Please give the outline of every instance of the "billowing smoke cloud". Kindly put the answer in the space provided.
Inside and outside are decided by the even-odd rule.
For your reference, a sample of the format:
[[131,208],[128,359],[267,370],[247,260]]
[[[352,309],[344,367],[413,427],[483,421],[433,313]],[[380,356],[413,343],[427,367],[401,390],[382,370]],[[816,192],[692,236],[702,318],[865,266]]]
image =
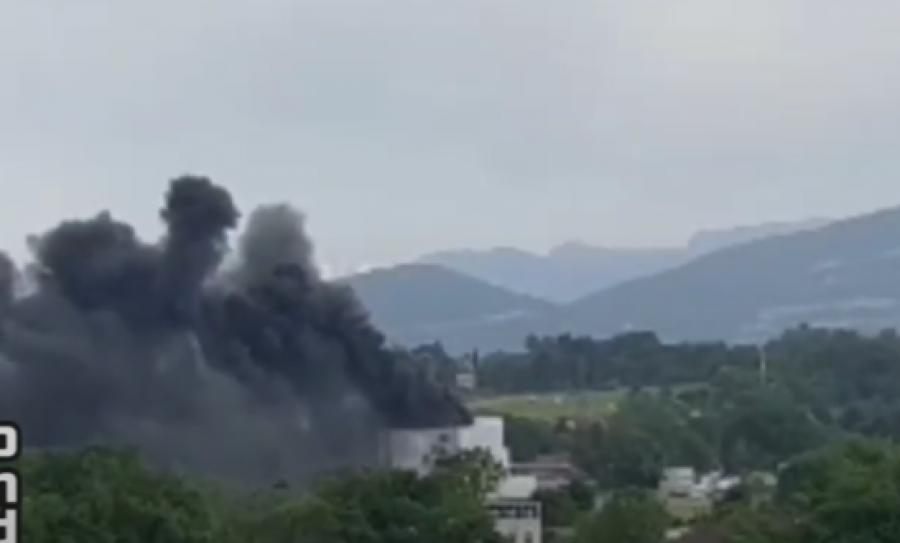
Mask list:
[[35,259],[24,271],[0,254],[0,416],[21,422],[28,445],[39,447],[71,447],[94,443],[113,443],[137,447],[153,460],[182,468],[247,479],[304,478],[324,470],[378,462],[380,437],[385,428],[448,426],[469,423],[469,414],[450,394],[424,379],[415,368],[394,358],[349,289],[321,280],[312,258],[312,248],[299,213],[285,204],[259,208],[250,214],[233,252],[228,253],[228,233],[238,227],[239,214],[228,191],[201,177],[186,176],[172,181],[161,214],[167,233],[156,245],[142,242],[131,227],[104,213],[88,220],[69,220],[30,241]]

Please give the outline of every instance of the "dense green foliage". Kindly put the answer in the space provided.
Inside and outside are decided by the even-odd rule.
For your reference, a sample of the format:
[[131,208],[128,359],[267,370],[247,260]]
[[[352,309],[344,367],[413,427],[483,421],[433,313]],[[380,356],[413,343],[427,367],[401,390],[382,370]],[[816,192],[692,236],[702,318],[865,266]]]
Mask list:
[[705,390],[701,393],[691,392],[687,398],[641,393],[620,400],[615,411],[600,419],[588,418],[569,424],[556,424],[549,421],[507,416],[507,442],[517,460],[526,460],[549,453],[567,454],[605,490],[635,487],[648,488],[656,486],[662,469],[667,466],[691,466],[700,471],[722,470],[737,474],[758,470],[774,470],[781,463],[797,455],[822,446],[846,433],[840,426],[824,424],[809,415],[806,409],[793,402],[784,390],[777,387],[755,385],[730,395]]
[[[479,365],[478,380],[480,386],[496,393],[528,393],[618,388],[643,389],[702,383],[733,388],[757,379],[761,351],[754,345],[729,346],[723,343],[691,343],[665,344],[651,332],[635,332],[604,340],[566,335],[550,338],[529,338],[523,353],[499,353],[483,357]],[[789,332],[763,346],[768,380],[788,385],[796,396],[806,402],[838,402],[845,404],[859,400],[894,399],[900,383],[900,338],[893,332],[886,332],[876,337],[867,337],[851,331],[834,331],[800,328]]]
[[651,496],[637,491],[628,491],[617,494],[599,511],[585,518],[576,529],[572,543],[617,543],[621,542],[638,543],[659,543],[663,538],[669,523],[667,514],[660,502]]
[[478,453],[451,459],[426,478],[410,472],[391,471],[351,473],[325,481],[310,494],[300,495],[285,489],[251,493],[226,489],[147,469],[135,454],[96,448],[73,454],[45,453],[28,456],[20,465],[25,482],[24,538],[31,543],[357,543],[457,543],[461,541],[480,543],[502,543],[493,528],[493,521],[483,506],[484,492],[496,480],[496,473]]
[[709,520],[710,524],[717,524],[732,543],[815,543],[819,542],[880,543],[896,542],[900,536],[900,448],[881,441],[852,440],[798,459],[784,470],[777,494],[770,500],[755,500],[746,495],[737,505],[729,505],[715,518]]
[[[662,345],[650,334],[631,334],[605,342],[567,338],[532,341],[527,355],[489,355],[477,368],[480,383],[507,393],[559,392],[626,386],[610,412],[560,421],[522,417],[507,417],[507,444],[518,461],[550,453],[565,453],[593,482],[588,486],[581,481],[557,491],[541,491],[534,497],[543,503],[544,521],[555,541],[656,543],[676,522],[654,491],[664,466],[688,466],[743,475],[743,481],[692,528],[694,540],[713,543],[883,543],[900,540],[900,448],[893,444],[900,436],[900,339],[891,333],[869,338],[854,333],[799,329],[765,346],[766,373],[760,372],[760,353],[756,348],[715,345]],[[152,543],[401,543],[502,542],[482,501],[499,474],[483,454],[471,453],[443,460],[429,477],[394,471],[349,473],[326,480],[303,495],[283,487],[250,494],[146,469],[134,454],[89,448],[73,455],[47,453],[28,456],[21,464],[25,482],[25,536],[33,543],[129,542]],[[408,354],[428,360],[437,379],[452,380],[459,365],[434,344]],[[778,475],[774,489],[750,474],[760,471]],[[602,494],[604,507],[595,507],[596,492]]]
[[106,543],[120,542],[163,543],[209,543],[223,529],[221,516],[215,515],[204,499],[201,490],[174,477],[155,474],[145,469],[134,454],[112,453],[99,449],[88,449],[76,455],[42,454],[30,456],[23,461],[21,467],[25,493],[23,533],[25,539],[36,543],[79,542]]
[[594,489],[582,481],[575,481],[559,489],[540,489],[534,493],[533,498],[541,503],[543,524],[547,527],[554,528],[562,528],[571,527],[584,514],[593,510],[595,506]]
[[[226,489],[147,469],[134,454],[95,448],[72,454],[31,454],[19,466],[27,483],[24,523],[24,540],[37,543],[125,542],[154,543],[411,543],[502,542],[483,506],[484,490],[495,482],[496,472],[477,453],[449,460],[428,477],[393,471],[352,473],[325,481],[311,493],[300,495],[284,489],[250,493]],[[712,516],[702,520],[695,532],[719,535],[699,540],[714,543],[894,543],[900,533],[900,448],[885,441],[849,439],[798,457],[782,470],[779,488],[767,494],[751,487],[721,504]],[[562,538],[573,543],[658,543],[672,523],[661,503],[650,493],[637,490],[616,491],[601,509],[592,510],[582,489],[571,488],[556,496],[538,496],[553,509],[546,518],[551,524],[568,523],[575,528]]]
[[[551,338],[529,337],[525,353],[497,353],[481,357],[475,369],[480,394],[567,395],[603,390],[619,390],[614,410],[608,413],[587,412],[566,424],[516,417],[507,418],[509,444],[516,460],[526,460],[545,453],[568,452],[603,486],[611,488],[654,485],[663,465],[689,465],[700,469],[721,468],[727,471],[771,470],[796,455],[849,435],[900,439],[900,337],[890,330],[874,337],[843,330],[821,330],[801,327],[761,346],[714,343],[665,344],[650,332],[627,333],[604,341],[567,335]],[[437,378],[450,380],[459,365],[436,344],[412,352],[429,364]]]
[[[664,344],[652,333],[631,333],[603,341],[568,336],[529,339],[525,353],[502,353],[483,356],[476,368],[480,394],[518,395],[531,401],[608,391],[615,409],[600,411],[594,403],[560,421],[536,416],[507,416],[507,440],[515,458],[521,461],[552,453],[565,453],[597,483],[598,489],[614,498],[600,514],[579,513],[559,495],[549,499],[552,523],[579,518],[575,539],[602,541],[606,534],[625,534],[634,527],[619,525],[625,517],[643,518],[633,524],[654,525],[653,507],[619,507],[619,494],[651,496],[665,466],[692,466],[700,470],[720,470],[745,477],[745,483],[730,492],[713,517],[702,521],[703,534],[695,540],[758,543],[879,542],[900,540],[896,519],[900,519],[898,449],[890,444],[900,438],[900,338],[891,330],[872,337],[849,331],[828,331],[801,327],[761,346],[731,346],[717,343]],[[770,496],[748,475],[755,472],[780,472],[778,492]],[[440,346],[429,346],[429,360],[439,360]],[[445,360],[440,376],[453,375]],[[646,536],[636,532],[629,537],[637,541]]]

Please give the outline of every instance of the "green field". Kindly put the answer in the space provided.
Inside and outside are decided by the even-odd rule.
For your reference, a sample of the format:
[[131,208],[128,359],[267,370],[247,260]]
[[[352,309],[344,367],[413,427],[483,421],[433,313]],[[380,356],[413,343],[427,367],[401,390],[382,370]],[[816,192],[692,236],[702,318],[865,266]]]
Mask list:
[[[542,420],[555,421],[561,418],[580,419],[601,419],[616,411],[617,404],[630,393],[626,388],[601,391],[567,392],[536,394],[528,394],[484,397],[470,400],[468,404],[471,409],[476,412],[516,416]],[[681,385],[673,388],[675,393],[701,387],[705,385]],[[641,392],[653,394],[657,393],[658,389],[646,388]]]
[[470,407],[477,412],[486,412],[552,421],[562,418],[599,419],[615,411],[617,400],[623,397],[626,391],[612,390],[599,392],[570,393],[500,396],[478,399],[470,402]]

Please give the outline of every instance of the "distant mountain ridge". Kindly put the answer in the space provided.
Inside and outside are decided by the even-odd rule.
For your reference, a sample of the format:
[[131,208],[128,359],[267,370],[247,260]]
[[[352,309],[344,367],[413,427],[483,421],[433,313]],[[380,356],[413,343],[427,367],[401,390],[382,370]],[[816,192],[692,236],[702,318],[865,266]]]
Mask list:
[[705,254],[673,270],[633,281],[593,294],[563,308],[554,314],[554,328],[580,333],[607,335],[626,329],[649,329],[671,339],[715,339],[757,341],[803,323],[819,326],[853,328],[866,331],[875,331],[900,325],[900,211],[897,207],[827,224],[819,228],[778,235],[725,248]]
[[[382,290],[379,303],[374,305],[367,281],[353,281],[363,301],[391,339],[410,345],[439,340],[455,352],[473,348],[488,350],[521,348],[528,334],[583,334],[604,337],[630,330],[652,330],[668,341],[693,340],[759,341],[802,323],[818,326],[853,328],[870,332],[900,326],[900,207],[829,223],[819,228],[792,230],[706,252],[689,261],[654,274],[629,280],[566,304],[546,303],[437,266],[418,265],[430,271],[420,276],[416,288],[395,269],[381,270]],[[396,319],[385,318],[385,307],[402,306],[410,299],[417,299],[417,309],[401,327]],[[435,318],[435,305],[452,303],[469,309],[456,312],[460,319]],[[430,278],[433,274],[455,277],[453,290]],[[479,313],[479,319],[464,316]]]
[[834,221],[833,219],[821,218],[813,218],[808,220],[794,221],[771,222],[760,224],[739,226],[727,229],[700,230],[692,236],[688,242],[687,248],[695,257],[704,254],[721,249],[771,237],[789,234],[821,228]]
[[455,333],[461,327],[485,326],[498,321],[531,317],[551,311],[554,304],[529,296],[512,292],[446,268],[435,265],[412,263],[389,268],[375,269],[339,280],[351,286],[376,323],[394,341],[406,344],[425,343],[435,337]]
[[553,248],[544,255],[513,248],[503,247],[485,250],[464,249],[438,252],[420,257],[419,262],[440,265],[507,289],[560,303],[570,302],[589,294],[629,280],[647,276],[675,267],[710,251],[771,236],[816,228],[828,223],[827,219],[812,219],[806,221],[775,223],[739,227],[731,229],[702,231],[693,236],[686,247],[664,248],[601,248],[578,242],[568,242]]

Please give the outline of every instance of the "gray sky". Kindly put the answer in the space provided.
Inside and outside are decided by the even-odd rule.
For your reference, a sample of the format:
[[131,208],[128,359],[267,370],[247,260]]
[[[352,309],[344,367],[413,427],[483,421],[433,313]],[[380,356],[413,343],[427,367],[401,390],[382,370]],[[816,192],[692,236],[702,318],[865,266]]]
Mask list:
[[306,211],[321,260],[340,267],[405,259],[433,249],[504,244],[539,249],[572,238],[614,246],[679,244],[696,229],[778,219],[844,215],[900,203],[900,2],[888,0],[293,0],[7,0],[0,4],[0,181],[5,206],[0,217],[0,244],[21,255],[25,234],[40,231],[61,218],[108,208],[149,235],[157,234],[156,214],[166,179],[187,171],[206,174],[230,187],[244,210],[265,201],[290,201]]

